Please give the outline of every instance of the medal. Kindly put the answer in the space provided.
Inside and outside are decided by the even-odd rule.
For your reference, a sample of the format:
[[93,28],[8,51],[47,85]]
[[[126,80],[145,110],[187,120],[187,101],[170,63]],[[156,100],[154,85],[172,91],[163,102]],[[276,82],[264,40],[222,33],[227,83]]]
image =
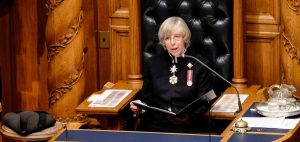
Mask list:
[[193,70],[192,69],[193,65],[190,63],[188,63],[187,68],[188,66],[187,75],[187,84],[188,86],[192,86],[193,82],[192,83],[193,74]]
[[174,85],[175,84],[178,82],[178,78],[175,74],[176,71],[177,73],[177,68],[174,64],[170,69],[172,75],[169,79],[169,82]]
[[174,85],[175,84],[176,84],[178,80],[177,76],[173,75],[172,75],[169,80],[170,83]]

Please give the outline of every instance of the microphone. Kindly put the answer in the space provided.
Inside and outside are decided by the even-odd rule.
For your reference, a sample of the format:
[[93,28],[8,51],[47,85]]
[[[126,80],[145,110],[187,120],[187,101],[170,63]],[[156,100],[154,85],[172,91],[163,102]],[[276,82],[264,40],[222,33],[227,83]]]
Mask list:
[[233,84],[221,75],[215,71],[207,65],[201,61],[197,58],[193,56],[182,54],[183,59],[185,57],[191,58],[195,60],[205,67],[206,68],[216,75],[224,81],[230,85],[234,88],[237,94],[238,104],[238,110],[234,113],[237,114],[242,111],[242,106],[239,93],[238,89],[234,86],[232,85]]

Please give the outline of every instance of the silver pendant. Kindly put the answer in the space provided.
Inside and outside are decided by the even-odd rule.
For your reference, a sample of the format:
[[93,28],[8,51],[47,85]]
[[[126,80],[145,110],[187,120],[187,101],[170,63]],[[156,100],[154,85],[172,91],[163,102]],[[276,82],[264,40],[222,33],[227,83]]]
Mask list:
[[190,86],[192,86],[193,82],[192,84],[192,81],[187,81],[187,85]]
[[170,70],[173,75],[176,71],[177,73],[177,68],[174,64],[170,69]]
[[178,80],[177,76],[175,76],[174,74],[169,78],[169,82],[174,85],[175,84],[176,84]]

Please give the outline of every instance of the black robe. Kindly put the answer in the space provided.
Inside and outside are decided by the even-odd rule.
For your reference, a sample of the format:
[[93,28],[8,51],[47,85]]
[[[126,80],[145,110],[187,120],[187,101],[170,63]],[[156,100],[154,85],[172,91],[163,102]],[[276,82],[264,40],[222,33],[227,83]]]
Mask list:
[[[149,105],[175,112],[179,111],[179,110],[203,95],[212,89],[212,83],[213,81],[211,72],[195,60],[190,58],[177,57],[177,63],[175,63],[174,57],[171,57],[167,52],[162,54],[153,56],[146,61],[144,68],[143,78],[144,82],[140,100]],[[209,107],[209,102],[202,100],[200,100],[190,107],[181,115],[176,117],[167,115],[156,111],[147,111],[140,117],[142,118],[138,130],[164,132],[175,132],[186,133],[195,132],[207,125],[203,118]],[[170,78],[172,75],[170,69],[174,64],[177,69],[176,75],[179,81],[175,84],[170,84]],[[192,86],[187,85],[187,70],[192,69]],[[207,64],[209,63],[207,59],[199,56],[198,59]],[[187,66],[190,62],[193,66],[191,69]]]

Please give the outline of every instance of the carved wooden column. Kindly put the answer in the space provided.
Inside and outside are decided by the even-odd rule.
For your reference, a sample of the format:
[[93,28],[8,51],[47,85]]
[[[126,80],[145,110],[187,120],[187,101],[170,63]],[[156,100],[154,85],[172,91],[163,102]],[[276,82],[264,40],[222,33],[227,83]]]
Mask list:
[[234,44],[233,50],[234,70],[233,80],[232,80],[234,85],[238,88],[244,88],[246,87],[247,79],[245,78],[244,71],[244,37],[245,39],[244,32],[244,15],[243,11],[244,7],[244,3],[243,0],[234,0],[233,15],[233,36],[234,34],[233,41],[233,46]]
[[46,42],[48,50],[48,80],[49,102],[50,113],[56,117],[60,121],[82,121],[86,118],[82,115],[76,113],[75,109],[81,102],[84,94],[85,80],[85,73],[84,60],[85,56],[84,39],[84,31],[82,27],[83,16],[82,5],[82,0],[48,0],[46,5],[49,10],[45,33],[46,35]]
[[128,77],[129,83],[140,83],[142,82],[141,67],[141,43],[140,22],[140,0],[129,0],[129,27],[130,51],[130,69]]
[[281,42],[282,40],[281,47],[281,83],[290,84],[295,86],[297,91],[294,95],[296,98],[300,99],[300,40],[299,42],[300,34],[300,6],[299,4],[300,0],[283,0],[281,6],[281,26],[282,31]]

